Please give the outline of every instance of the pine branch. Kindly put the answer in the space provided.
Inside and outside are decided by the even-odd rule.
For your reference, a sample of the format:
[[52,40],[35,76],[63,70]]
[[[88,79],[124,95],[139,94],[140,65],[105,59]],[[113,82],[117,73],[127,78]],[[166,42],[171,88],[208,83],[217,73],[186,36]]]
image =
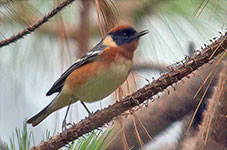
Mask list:
[[12,36],[9,38],[2,41],[0,41],[0,48],[4,46],[8,45],[20,39],[21,39],[28,34],[29,34],[34,31],[38,28],[45,23],[54,16],[65,7],[70,4],[74,1],[76,0],[66,0],[60,4],[54,9],[46,15],[41,19],[39,20],[31,26],[25,29],[17,34]]
[[[206,95],[203,100],[196,115],[192,125],[193,129],[197,127],[200,122],[207,105],[207,100],[214,94],[214,90],[219,79],[218,75],[221,69],[227,67],[223,65],[224,59],[220,64],[218,60],[222,58],[220,57],[218,55],[212,64],[206,64],[201,67],[188,76],[191,78],[184,78],[176,85],[174,85],[175,88],[170,87],[162,92],[162,94],[160,94],[160,98],[155,97],[153,101],[144,108],[136,111],[136,118],[132,115],[128,116],[127,118],[123,117],[123,129],[120,123],[114,120],[114,128],[109,138],[115,137],[109,145],[107,149],[122,149],[123,145],[122,138],[122,134],[115,135],[119,130],[123,130],[127,141],[128,147],[134,147],[134,149],[139,149],[141,146],[136,135],[136,131],[131,129],[133,129],[135,125],[133,120],[135,120],[138,132],[140,137],[144,144],[150,141],[150,137],[154,137],[169,127],[173,123],[177,121],[184,120],[185,122],[185,118],[192,118],[192,115],[200,102],[202,96],[205,92]],[[203,87],[195,98],[193,98],[196,93],[203,83]],[[208,81],[204,84],[207,76],[211,73],[212,74]],[[208,91],[204,92],[208,86]],[[212,81],[209,86],[209,84],[212,77]],[[190,120],[188,120],[187,125],[188,125]]]
[[152,96],[156,95],[161,92],[169,86],[170,86],[182,79],[184,77],[186,77],[191,73],[196,70],[203,65],[209,62],[216,56],[222,53],[226,53],[227,43],[227,32],[218,39],[209,45],[207,45],[204,49],[193,56],[186,58],[175,66],[171,67],[169,72],[164,74],[156,80],[151,83],[146,85],[132,94],[126,97],[122,100],[111,105],[107,108],[98,111],[89,117],[82,120],[78,123],[74,125],[70,128],[60,133],[32,148],[32,150],[43,149],[41,150],[54,149],[58,149],[64,146],[70,142],[87,133],[91,131],[100,127],[109,122],[114,118],[126,111],[131,109],[136,106],[138,106],[143,103],[147,100],[152,99]]

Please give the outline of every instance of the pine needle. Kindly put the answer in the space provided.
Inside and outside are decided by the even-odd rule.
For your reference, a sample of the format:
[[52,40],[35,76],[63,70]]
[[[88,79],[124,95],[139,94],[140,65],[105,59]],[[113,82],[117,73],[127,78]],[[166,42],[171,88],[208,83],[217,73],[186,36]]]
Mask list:
[[97,9],[97,14],[99,23],[99,27],[101,36],[102,37],[111,29],[117,24],[117,19],[115,13],[116,15],[116,7],[115,7],[113,2],[110,0],[95,0]]

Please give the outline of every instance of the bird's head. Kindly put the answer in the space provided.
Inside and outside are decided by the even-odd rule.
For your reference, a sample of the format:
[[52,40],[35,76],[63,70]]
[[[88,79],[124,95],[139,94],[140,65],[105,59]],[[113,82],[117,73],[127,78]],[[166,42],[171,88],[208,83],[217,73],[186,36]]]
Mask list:
[[134,52],[138,45],[139,38],[144,35],[148,33],[148,30],[143,30],[145,31],[138,32],[130,26],[126,25],[120,25],[110,30],[104,38],[103,40],[103,44],[106,45],[110,46],[126,48],[127,49]]

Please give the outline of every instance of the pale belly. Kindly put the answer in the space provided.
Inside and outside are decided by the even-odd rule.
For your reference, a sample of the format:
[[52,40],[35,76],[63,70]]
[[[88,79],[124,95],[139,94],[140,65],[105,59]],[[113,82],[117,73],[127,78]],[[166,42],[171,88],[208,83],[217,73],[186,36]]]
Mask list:
[[73,95],[83,102],[94,102],[102,99],[106,97],[116,90],[127,78],[130,70],[132,66],[132,61],[128,60],[126,61],[128,62],[121,62],[123,63],[112,64],[107,70],[102,68],[99,69],[97,74],[95,77],[91,78],[90,78],[78,89],[73,93]]

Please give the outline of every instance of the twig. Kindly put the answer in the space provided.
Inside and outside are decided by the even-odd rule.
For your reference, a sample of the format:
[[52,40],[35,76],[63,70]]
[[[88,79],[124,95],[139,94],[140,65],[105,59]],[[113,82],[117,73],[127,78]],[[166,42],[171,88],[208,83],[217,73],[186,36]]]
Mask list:
[[[122,100],[102,110],[99,110],[95,113],[89,117],[82,120],[78,123],[74,125],[70,128],[60,133],[32,148],[32,150],[40,149],[44,150],[51,149],[58,149],[64,146],[70,142],[87,133],[102,126],[106,123],[110,122],[113,118],[130,109],[142,103],[148,99],[162,91],[172,84],[177,82],[197,69],[210,61],[209,56],[213,55],[212,59],[226,50],[227,46],[227,32],[223,35],[217,40],[213,43],[205,47],[202,52],[194,56],[183,61],[177,66],[167,73],[164,74],[156,80],[133,93]],[[213,54],[215,49],[217,51]]]
[[0,48],[4,46],[8,45],[20,39],[21,39],[28,34],[29,34],[34,31],[39,27],[46,22],[51,18],[54,16],[65,7],[74,1],[76,0],[66,0],[60,4],[54,9],[46,15],[41,19],[39,20],[31,26],[22,31],[15,35],[14,35],[7,39],[0,42]]

